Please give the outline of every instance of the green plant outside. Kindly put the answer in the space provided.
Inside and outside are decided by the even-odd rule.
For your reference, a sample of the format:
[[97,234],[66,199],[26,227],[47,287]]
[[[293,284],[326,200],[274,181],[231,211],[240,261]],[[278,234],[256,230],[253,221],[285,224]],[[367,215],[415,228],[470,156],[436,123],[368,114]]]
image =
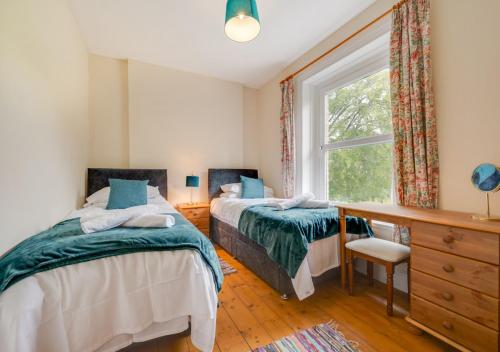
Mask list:
[[[392,133],[389,76],[388,68],[379,72],[337,89],[328,95],[327,99],[328,109],[328,131],[327,142],[331,143],[364,137]],[[392,143],[385,143],[359,146],[329,151],[327,159],[328,167],[328,196],[330,200],[342,202],[351,202],[370,201],[386,203],[392,203],[393,160],[392,153]]]

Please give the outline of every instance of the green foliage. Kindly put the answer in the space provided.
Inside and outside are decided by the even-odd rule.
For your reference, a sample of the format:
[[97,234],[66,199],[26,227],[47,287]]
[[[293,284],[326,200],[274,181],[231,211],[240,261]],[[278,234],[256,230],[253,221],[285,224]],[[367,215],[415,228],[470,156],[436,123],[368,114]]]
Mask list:
[[[346,140],[383,134],[392,133],[389,83],[388,70],[384,70],[334,91],[328,97],[328,144]],[[372,201],[381,202],[391,202],[392,176],[392,144],[387,143],[383,144],[367,145],[330,151],[328,157],[328,186],[329,199],[344,202]]]

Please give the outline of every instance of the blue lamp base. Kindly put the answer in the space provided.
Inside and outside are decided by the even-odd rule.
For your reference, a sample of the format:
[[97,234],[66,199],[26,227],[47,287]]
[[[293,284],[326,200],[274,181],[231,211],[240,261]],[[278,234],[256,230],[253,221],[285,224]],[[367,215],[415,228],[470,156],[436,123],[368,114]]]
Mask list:
[[189,187],[190,189],[190,202],[187,204],[192,205],[196,205],[197,203],[198,202],[193,202],[193,188],[195,187]]
[[190,203],[188,204],[193,205],[197,203],[193,203],[193,188],[198,188],[199,186],[199,176],[189,175],[191,176],[186,176],[186,187],[189,187],[190,189]]

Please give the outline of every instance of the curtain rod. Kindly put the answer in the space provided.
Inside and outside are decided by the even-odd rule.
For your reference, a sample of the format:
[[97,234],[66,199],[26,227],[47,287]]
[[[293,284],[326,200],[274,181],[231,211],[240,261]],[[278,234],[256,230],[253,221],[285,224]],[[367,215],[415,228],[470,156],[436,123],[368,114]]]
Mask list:
[[304,71],[308,68],[324,58],[343,45],[359,34],[391,13],[397,8],[399,8],[403,3],[408,0],[402,0],[381,15],[376,18],[349,36],[338,44],[333,47],[322,54],[293,73],[288,76],[280,82],[280,84],[290,79],[292,79]]

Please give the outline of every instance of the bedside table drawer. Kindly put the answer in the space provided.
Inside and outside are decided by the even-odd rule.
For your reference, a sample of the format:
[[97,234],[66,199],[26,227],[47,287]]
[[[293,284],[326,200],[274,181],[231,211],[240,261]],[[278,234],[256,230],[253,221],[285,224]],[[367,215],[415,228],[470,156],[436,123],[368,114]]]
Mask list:
[[208,228],[209,226],[209,219],[208,217],[206,218],[188,218],[191,223],[198,228]]
[[210,214],[210,212],[209,208],[194,208],[192,209],[182,209],[181,212],[187,219],[208,218]]

